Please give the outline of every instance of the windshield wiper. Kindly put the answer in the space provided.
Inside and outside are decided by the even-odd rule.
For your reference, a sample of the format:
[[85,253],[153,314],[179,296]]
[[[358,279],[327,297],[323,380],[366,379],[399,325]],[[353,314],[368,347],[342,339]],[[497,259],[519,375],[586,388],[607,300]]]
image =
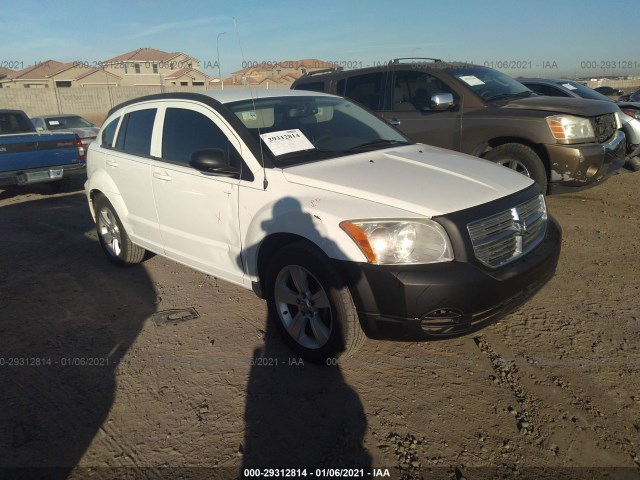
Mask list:
[[382,139],[378,139],[376,140],[370,141],[350,148],[345,151],[352,152],[357,151],[363,149],[374,148],[380,146],[385,146],[397,144],[403,145],[407,145],[410,143],[396,140]]
[[294,157],[301,156],[307,156],[311,153],[315,153],[323,155],[332,154],[338,154],[338,152],[331,150],[326,150],[314,148],[308,148],[310,149],[301,150],[290,152],[275,156],[278,161]]
[[530,91],[521,91],[523,92],[515,93],[503,93],[497,94],[486,99],[488,101],[494,101],[499,99],[510,98],[521,98],[528,97],[534,95],[535,95],[535,93]]

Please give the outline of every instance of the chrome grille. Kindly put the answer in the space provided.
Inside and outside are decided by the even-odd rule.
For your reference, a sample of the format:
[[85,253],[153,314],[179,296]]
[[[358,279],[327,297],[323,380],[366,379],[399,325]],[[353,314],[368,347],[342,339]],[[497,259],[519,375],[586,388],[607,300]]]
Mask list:
[[492,268],[497,268],[518,258],[535,248],[542,240],[546,232],[547,214],[543,196],[539,195],[510,209],[468,224],[468,229],[476,258],[482,263]]
[[614,134],[617,129],[617,124],[614,112],[609,114],[606,114],[595,117],[592,120],[594,131],[598,142],[602,143],[606,141]]

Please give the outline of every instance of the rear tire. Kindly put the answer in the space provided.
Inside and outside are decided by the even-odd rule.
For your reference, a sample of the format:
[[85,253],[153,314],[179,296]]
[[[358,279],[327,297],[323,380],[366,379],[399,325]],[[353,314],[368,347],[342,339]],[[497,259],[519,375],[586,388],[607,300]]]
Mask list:
[[315,247],[304,242],[297,242],[276,252],[267,268],[266,277],[266,294],[271,320],[275,322],[286,344],[303,358],[315,363],[330,365],[335,365],[338,357],[344,359],[354,354],[364,342],[365,336],[360,326],[355,307],[348,288],[341,279],[338,273],[324,254]]
[[546,169],[542,161],[533,149],[525,145],[517,143],[508,143],[499,146],[486,153],[483,158],[510,168],[531,178],[539,185],[543,193],[546,193],[548,182]]
[[118,266],[137,264],[141,262],[145,255],[145,250],[141,247],[132,243],[113,207],[104,195],[99,195],[95,200],[94,205],[94,209],[96,217],[96,228],[100,244],[102,249],[109,261]]

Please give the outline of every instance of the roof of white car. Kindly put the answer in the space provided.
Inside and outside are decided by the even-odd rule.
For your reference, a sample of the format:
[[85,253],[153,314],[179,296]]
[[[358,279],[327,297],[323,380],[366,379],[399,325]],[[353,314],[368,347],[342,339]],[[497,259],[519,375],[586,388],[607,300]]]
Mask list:
[[235,88],[237,89],[219,90],[211,90],[196,92],[200,94],[209,96],[222,103],[226,103],[261,98],[289,96],[333,96],[321,92],[297,90],[283,89],[268,89],[262,88],[258,89],[248,88]]

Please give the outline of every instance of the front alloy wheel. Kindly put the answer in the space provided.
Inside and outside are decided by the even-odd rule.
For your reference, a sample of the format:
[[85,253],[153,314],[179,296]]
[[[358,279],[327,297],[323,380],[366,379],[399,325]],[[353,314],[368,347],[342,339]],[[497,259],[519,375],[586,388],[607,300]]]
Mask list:
[[315,363],[335,365],[338,357],[346,358],[354,353],[364,341],[365,335],[361,328],[349,289],[327,256],[315,246],[305,241],[290,244],[274,253],[269,264],[264,278],[271,321],[275,323],[285,342],[294,351],[304,358]]
[[280,320],[288,333],[293,338],[301,345],[310,349],[318,349],[326,344],[331,334],[333,323],[332,313],[327,293],[315,277],[306,268],[296,265],[290,265],[282,269],[276,279],[274,293],[275,301]]

